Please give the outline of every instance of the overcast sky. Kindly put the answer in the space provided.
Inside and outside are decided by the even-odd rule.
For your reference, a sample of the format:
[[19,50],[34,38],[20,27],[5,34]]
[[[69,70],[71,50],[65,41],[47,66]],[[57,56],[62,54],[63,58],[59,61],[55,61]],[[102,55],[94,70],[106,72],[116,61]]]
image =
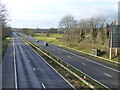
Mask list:
[[118,4],[117,6],[119,0],[3,0],[1,1],[7,5],[7,8],[10,13],[10,15],[11,21],[9,22],[10,26],[14,27],[27,28],[45,28],[58,27],[58,24],[62,17],[63,17],[67,15],[72,15],[74,16],[77,21],[78,19],[78,21],[82,19],[87,18],[94,16],[105,16],[109,19],[115,19],[117,18],[118,6]]

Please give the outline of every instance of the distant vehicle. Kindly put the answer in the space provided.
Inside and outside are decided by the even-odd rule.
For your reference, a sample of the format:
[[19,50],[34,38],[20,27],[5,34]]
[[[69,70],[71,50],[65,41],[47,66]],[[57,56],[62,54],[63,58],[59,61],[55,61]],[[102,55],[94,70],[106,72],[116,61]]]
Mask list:
[[46,42],[44,42],[45,47],[46,46],[48,46],[50,45]]
[[35,40],[38,42],[39,42],[39,40]]

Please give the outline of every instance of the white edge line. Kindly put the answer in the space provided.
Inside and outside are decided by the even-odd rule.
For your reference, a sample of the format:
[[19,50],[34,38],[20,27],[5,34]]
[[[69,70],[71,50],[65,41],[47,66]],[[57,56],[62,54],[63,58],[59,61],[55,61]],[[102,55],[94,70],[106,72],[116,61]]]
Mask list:
[[[56,56],[56,57],[64,62],[74,68],[80,72],[81,72],[87,76],[101,85],[109,89],[110,90],[110,88],[98,81],[93,78],[80,70],[70,64],[69,64],[63,60],[59,58]],[[54,56],[53,53],[52,55]],[[51,53],[50,52],[50,54],[51,54]]]
[[[107,86],[101,83],[90,76],[78,69],[71,65],[66,62],[64,63],[66,63],[77,70],[81,72],[87,76],[101,85],[109,89]],[[62,59],[62,61],[63,61],[63,60]]]
[[[111,89],[107,87],[107,86],[96,80],[90,76],[85,73],[81,71],[75,67],[71,65],[64,61],[65,60],[60,59],[61,60],[65,62],[67,64],[79,71],[83,73],[84,74],[86,74],[86,76],[90,77],[92,79],[101,85],[109,89],[109,90]],[[36,51],[35,52],[41,57]],[[54,54],[52,54],[49,52],[52,56]],[[28,44],[27,45],[31,48]],[[58,57],[56,56],[58,59],[59,59]],[[33,48],[32,50],[34,51]],[[57,72],[56,69],[55,71]],[[67,82],[69,83],[68,80]],[[73,87],[75,90],[74,86]],[[56,46],[56,48],[57,48],[57,47]],[[59,49],[59,48],[58,47],[58,49]],[[62,49],[61,48],[61,50],[62,50]],[[46,51],[46,50],[45,49],[45,51]],[[77,56],[77,55],[76,54],[76,56]],[[43,58],[43,60],[44,60],[44,59]],[[47,62],[46,61],[46,63],[47,63]],[[53,67],[53,69],[54,69],[54,68]],[[63,76],[63,78],[64,78],[64,77]],[[65,78],[65,80],[66,80],[66,79]],[[71,85],[71,84],[70,83],[70,85]]]
[[[38,54],[50,67],[61,77],[73,88],[75,89],[75,87],[64,78],[61,74],[57,71],[49,64]],[[37,53],[37,52],[36,51],[36,53]]]
[[[90,77],[90,78],[98,83],[103,86],[109,89],[110,90],[110,88],[109,88],[105,85],[96,80],[90,76],[78,69],[64,61],[65,60],[60,59],[61,60],[65,62],[67,64],[79,71],[83,73],[84,74],[86,74],[86,76]],[[35,51],[27,44],[32,50],[42,58],[39,54]],[[74,89],[76,88],[72,85],[62,76]],[[43,60],[47,63],[44,59]],[[54,68],[53,69],[57,72]],[[59,59],[58,57],[56,56],[58,59]],[[53,67],[51,66],[50,66],[51,68]],[[59,75],[61,76],[60,73]],[[45,49],[45,51],[46,51],[46,50]],[[51,54],[51,53],[50,52],[50,54]],[[52,53],[52,55],[53,55],[53,54]],[[48,63],[48,65],[49,65],[49,64]]]
[[92,79],[93,80],[100,84],[101,85],[109,89],[110,89],[110,88],[98,81],[93,78],[85,73],[81,71],[73,66],[69,64],[71,66],[77,70],[81,72]]
[[42,82],[42,86],[45,90],[47,88],[45,86]]
[[110,67],[108,67],[102,64],[98,63],[94,61],[91,61],[91,60],[77,55],[73,53],[67,51],[63,49],[61,49],[57,47],[54,48],[58,48],[60,50],[64,51],[73,55],[81,58],[89,61],[102,66],[111,70],[118,72],[120,72],[120,71],[117,70]]
[[17,90],[18,86],[17,81],[17,70],[16,66],[15,53],[15,48],[14,41],[14,37],[13,40],[13,47],[14,59],[14,65],[15,77],[15,89]]
[[[59,58],[56,56],[56,57],[64,62],[77,70],[81,72],[92,79],[93,80],[100,84],[101,85],[109,89],[111,89],[105,85],[94,79],[90,76],[80,70],[69,64],[63,60]],[[37,52],[36,53],[41,57]],[[54,55],[50,53],[50,54],[54,56]],[[46,60],[45,62],[47,63]],[[35,47],[36,47],[36,46],[35,45]],[[45,49],[45,51],[46,51],[46,50]],[[54,68],[53,67],[53,69],[54,69]],[[63,76],[63,78],[64,78],[64,77]],[[74,87],[74,86],[73,85],[73,87]]]
[[66,46],[60,45],[58,46],[63,47],[65,47],[72,50],[80,52],[86,54],[93,56],[98,58],[103,59],[107,61],[112,62],[116,64],[120,64],[119,62],[114,61],[101,57],[88,53],[74,49]]
[[59,72],[55,70],[52,66],[45,61],[44,58],[43,58],[33,49],[26,43],[37,55],[41,57],[44,62],[52,68],[55,72],[67,82],[72,88],[76,90],[74,86],[70,83],[60,74],[59,73]]
[[87,76],[88,77],[95,81],[101,85],[109,89],[110,89],[110,88],[98,81],[93,78],[80,70],[73,66],[69,64],[61,59],[59,60],[61,60],[67,64],[74,68],[80,72],[81,72]]

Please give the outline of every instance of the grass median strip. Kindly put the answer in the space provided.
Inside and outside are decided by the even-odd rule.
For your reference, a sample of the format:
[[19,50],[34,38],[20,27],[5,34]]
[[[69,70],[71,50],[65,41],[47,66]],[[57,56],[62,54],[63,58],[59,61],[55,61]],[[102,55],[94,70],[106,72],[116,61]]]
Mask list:
[[84,79],[83,81],[84,75],[85,74],[77,70],[73,67],[65,62],[61,60],[55,56],[40,48],[36,45],[32,43],[26,39],[22,37],[22,39],[32,47],[38,54],[42,57],[55,69],[65,78],[76,88],[85,89],[92,89],[90,88],[96,89],[103,88],[101,89],[105,89],[107,88],[102,85],[98,83],[92,79],[90,77],[86,76],[87,78],[86,82]]

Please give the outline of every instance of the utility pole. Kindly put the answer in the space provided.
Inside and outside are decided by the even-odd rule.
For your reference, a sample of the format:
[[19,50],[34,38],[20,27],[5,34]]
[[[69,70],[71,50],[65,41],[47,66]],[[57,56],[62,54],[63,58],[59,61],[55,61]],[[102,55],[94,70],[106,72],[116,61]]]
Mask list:
[[118,49],[118,48],[115,48],[115,54],[117,57]]
[[113,58],[112,57],[112,29],[110,32],[111,36],[110,34],[110,46],[109,55],[109,59]]

